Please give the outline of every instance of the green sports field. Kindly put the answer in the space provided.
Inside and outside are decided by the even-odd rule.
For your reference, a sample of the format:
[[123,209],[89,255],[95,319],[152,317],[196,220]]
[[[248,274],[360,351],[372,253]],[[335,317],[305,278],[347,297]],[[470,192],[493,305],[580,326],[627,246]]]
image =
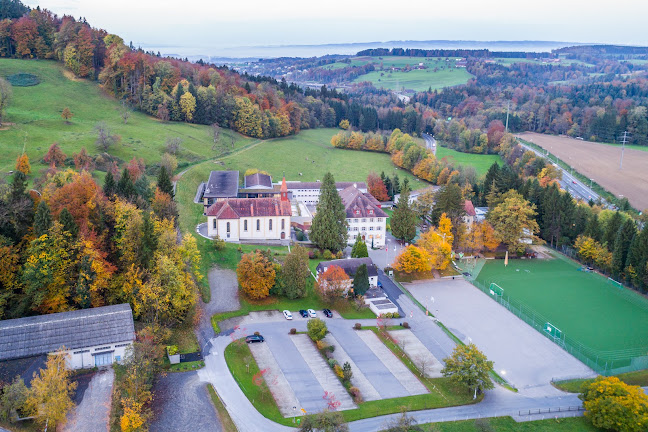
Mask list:
[[477,284],[488,288],[493,281],[504,290],[503,299],[508,300],[514,313],[522,307],[527,315],[531,315],[529,309],[534,310],[536,328],[544,328],[544,322],[548,321],[561,330],[567,343],[575,348],[577,359],[582,354],[599,365],[599,371],[607,369],[628,368],[636,369],[648,367],[641,358],[631,363],[631,358],[648,355],[648,300],[631,290],[617,287],[598,274],[579,271],[580,265],[556,253],[556,258],[547,260],[511,260],[506,268],[503,260],[488,260],[477,277]]

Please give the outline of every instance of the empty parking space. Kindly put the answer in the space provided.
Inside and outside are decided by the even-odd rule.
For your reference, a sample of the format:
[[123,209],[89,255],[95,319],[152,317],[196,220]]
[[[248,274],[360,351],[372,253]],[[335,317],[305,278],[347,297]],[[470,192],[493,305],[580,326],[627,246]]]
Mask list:
[[394,339],[405,353],[425,376],[432,378],[442,376],[441,371],[444,367],[439,361],[410,330],[405,329],[401,330],[389,331],[390,336]]

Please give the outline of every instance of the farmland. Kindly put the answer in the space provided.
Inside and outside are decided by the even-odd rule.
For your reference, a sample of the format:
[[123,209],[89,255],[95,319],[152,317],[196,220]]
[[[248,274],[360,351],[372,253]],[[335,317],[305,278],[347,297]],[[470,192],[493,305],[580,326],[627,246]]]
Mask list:
[[623,170],[618,169],[621,155],[621,148],[617,146],[549,135],[525,132],[517,136],[539,146],[553,154],[582,174],[592,179],[604,188],[617,196],[626,197],[635,208],[642,209],[648,208],[648,178],[645,173],[648,165],[648,152],[626,147],[623,162]]

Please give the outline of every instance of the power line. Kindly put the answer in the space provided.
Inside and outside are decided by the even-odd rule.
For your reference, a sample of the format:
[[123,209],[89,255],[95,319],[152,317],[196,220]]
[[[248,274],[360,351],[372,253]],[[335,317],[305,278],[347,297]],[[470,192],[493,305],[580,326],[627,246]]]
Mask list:
[[624,131],[622,139],[622,148],[620,161],[620,165],[619,170],[623,169],[622,168],[623,158],[624,153],[625,145],[627,142],[628,136],[628,132],[626,131]]

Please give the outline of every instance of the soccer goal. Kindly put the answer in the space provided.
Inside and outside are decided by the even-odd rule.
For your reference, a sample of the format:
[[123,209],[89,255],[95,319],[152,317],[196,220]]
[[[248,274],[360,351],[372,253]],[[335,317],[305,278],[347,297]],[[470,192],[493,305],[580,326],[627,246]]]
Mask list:
[[608,281],[609,283],[617,288],[621,289],[623,288],[623,284],[609,277],[608,276]]
[[563,334],[561,330],[554,325],[549,322],[546,322],[543,329],[554,341],[554,342],[561,341],[562,341],[563,337]]
[[494,297],[502,297],[504,290],[500,286],[495,283],[491,283],[489,290],[490,295]]

